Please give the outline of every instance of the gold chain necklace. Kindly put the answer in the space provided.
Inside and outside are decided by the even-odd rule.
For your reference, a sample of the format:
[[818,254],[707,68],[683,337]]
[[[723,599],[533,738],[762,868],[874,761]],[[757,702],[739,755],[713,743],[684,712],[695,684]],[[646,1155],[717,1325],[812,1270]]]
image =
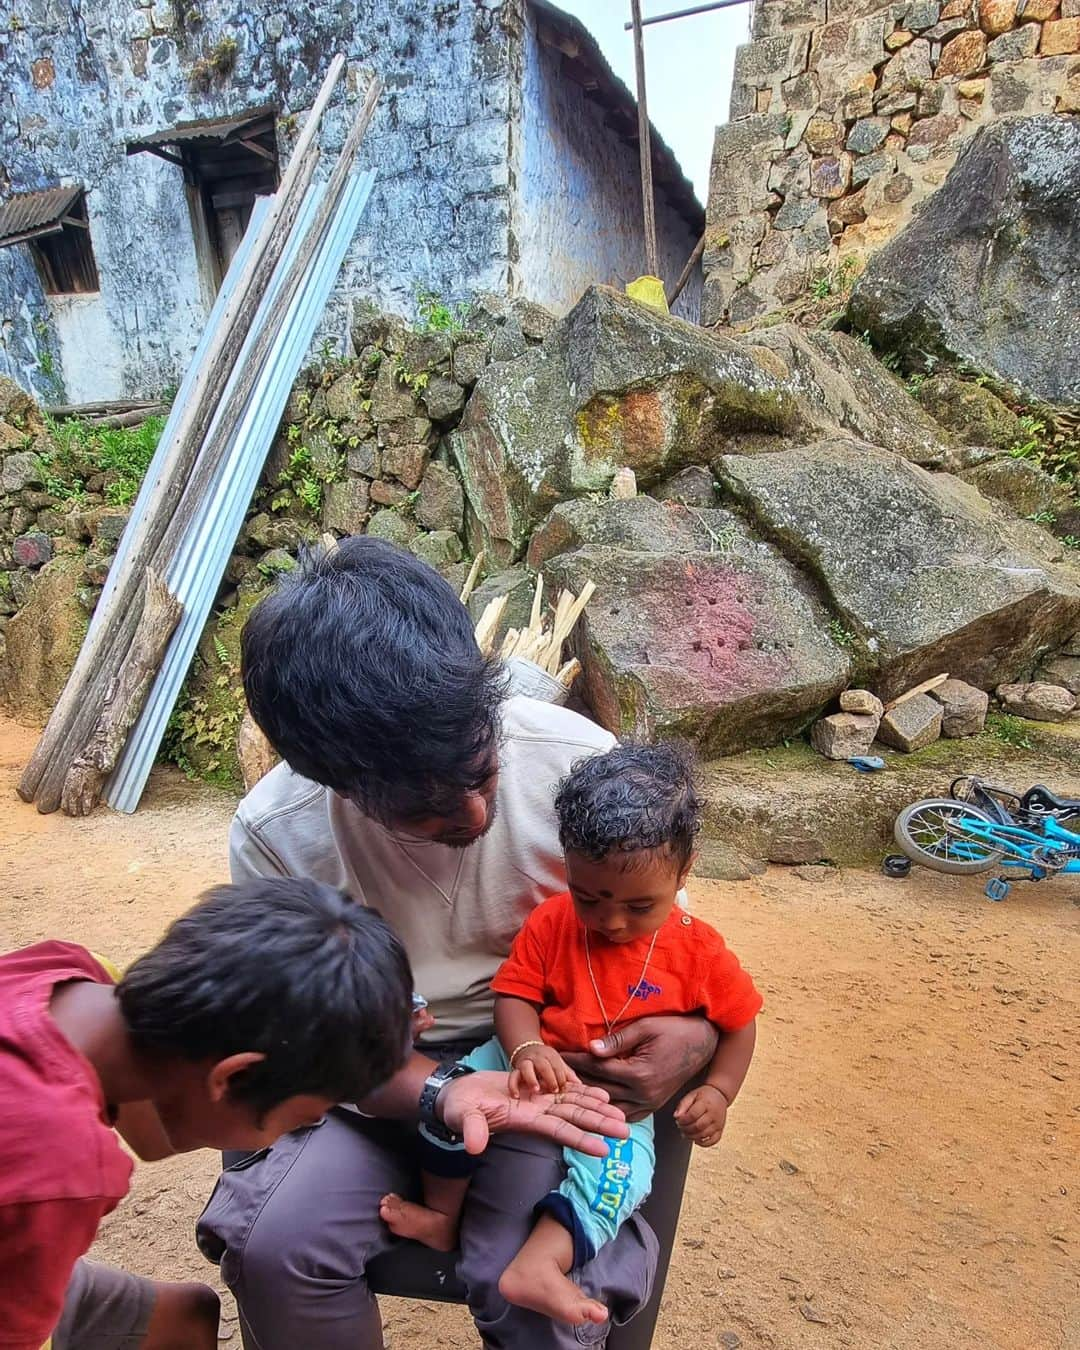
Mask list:
[[609,1020],[592,967],[589,940],[589,929],[585,927],[585,951],[587,967],[593,990],[607,1031],[609,1035],[618,1024],[632,1003],[645,977],[659,934],[659,928],[654,933],[639,978],[632,988],[629,996],[617,1015]]

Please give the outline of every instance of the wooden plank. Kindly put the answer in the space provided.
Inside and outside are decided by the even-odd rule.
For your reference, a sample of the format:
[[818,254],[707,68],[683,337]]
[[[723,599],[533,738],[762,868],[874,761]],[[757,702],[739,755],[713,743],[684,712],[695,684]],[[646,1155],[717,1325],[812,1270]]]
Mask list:
[[66,815],[87,816],[98,803],[104,785],[116,764],[128,735],[141,711],[166,649],[183,611],[183,606],[169,591],[157,573],[152,569],[147,573],[144,603],[129,655],[107,691],[101,713],[84,748],[74,761],[64,781],[61,803]]
[[920,694],[927,693],[943,684],[949,677],[948,671],[925,681],[907,691],[884,705],[885,712],[889,712],[905,703]]
[[[318,161],[317,133],[324,111],[345,68],[345,57],[339,54],[333,62],[299,137],[282,182],[193,385],[192,394],[175,428],[161,475],[153,484],[146,508],[121,563],[108,606],[82,646],[70,676],[16,789],[24,802],[39,799],[39,810],[56,810],[68,764],[84,744],[105,692],[130,644],[141,606],[141,587],[148,567],[156,556],[168,524],[177,520],[176,512],[238,354],[287,241]],[[41,793],[48,774],[48,793]]]
[[669,307],[673,305],[685,287],[703,255],[706,239],[705,233],[703,234],[696,245],[675,284],[667,295],[666,300]]

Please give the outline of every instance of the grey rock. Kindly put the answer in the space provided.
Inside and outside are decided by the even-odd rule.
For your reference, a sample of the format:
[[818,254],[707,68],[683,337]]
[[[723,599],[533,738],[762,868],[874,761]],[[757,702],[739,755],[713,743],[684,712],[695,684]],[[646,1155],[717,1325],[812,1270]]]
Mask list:
[[428,464],[421,481],[418,498],[415,507],[415,514],[418,521],[425,529],[432,530],[448,529],[459,533],[462,527],[464,508],[464,495],[460,480],[451,468],[438,462]]
[[418,411],[416,396],[412,388],[402,382],[395,373],[395,363],[391,360],[382,360],[371,396],[370,416],[378,423],[416,416]]
[[405,518],[399,511],[385,508],[375,512],[368,523],[366,533],[375,537],[386,540],[403,548],[408,547],[417,534],[417,528],[414,522]]
[[941,6],[936,0],[916,0],[907,7],[899,21],[899,26],[916,32],[920,32],[930,28],[937,24],[940,18]]
[[354,371],[340,376],[326,391],[326,398],[328,415],[337,421],[346,422],[362,420],[366,417],[366,411],[363,405],[367,397],[363,384]]
[[1034,56],[1038,48],[1041,29],[1038,23],[1029,23],[997,37],[988,44],[987,56],[990,63],[1011,62],[1026,59]]
[[923,693],[913,697],[883,715],[877,736],[886,744],[906,753],[912,753],[931,744],[941,736],[944,712],[941,704]]
[[815,723],[811,731],[811,744],[817,752],[827,758],[835,760],[845,760],[868,752],[877,734],[880,717],[843,711],[828,716]]
[[1021,420],[990,389],[947,372],[927,379],[919,386],[917,400],[940,424],[956,434],[957,438],[965,445],[996,447],[1005,451],[1017,443],[1022,433]]
[[1080,696],[1080,655],[1060,655],[1043,662],[1037,673],[1039,681],[1063,687],[1075,696]]
[[461,561],[463,554],[462,542],[457,534],[449,530],[440,530],[429,533],[418,533],[409,544],[410,552],[441,572],[451,565]]
[[42,531],[33,531],[15,538],[12,548],[15,563],[21,567],[35,569],[43,566],[52,559],[54,551],[52,539]]
[[351,476],[342,480],[328,484],[324,491],[322,518],[323,529],[346,535],[360,533],[366,520],[369,508],[369,485],[366,479]]
[[377,440],[373,437],[365,440],[360,440],[356,446],[348,446],[346,453],[347,466],[350,473],[376,479],[381,473],[381,460]]
[[930,692],[929,696],[943,708],[942,735],[947,738],[955,739],[978,734],[984,729],[989,702],[988,694],[962,680],[951,678]]
[[454,380],[468,389],[472,388],[483,373],[489,358],[489,340],[472,340],[456,342],[453,350],[451,372]]
[[1067,689],[1059,685],[1042,682],[1003,684],[996,689],[996,695],[1005,712],[1031,721],[1058,722],[1067,717],[1076,708],[1076,696]]
[[710,469],[702,466],[690,466],[663,481],[654,488],[651,495],[661,501],[671,501],[691,506],[708,508],[717,505],[717,496],[713,474]]
[[650,496],[643,495],[630,499],[597,500],[582,499],[559,503],[534,535],[528,550],[528,565],[538,571],[553,557],[587,546],[611,547],[629,551],[668,554],[701,552],[716,548],[719,539],[721,549],[734,543],[737,521],[730,512],[713,509],[691,510],[676,501],[661,502]]
[[421,394],[421,402],[427,415],[432,421],[444,423],[456,417],[464,407],[466,395],[465,388],[455,380],[439,375],[433,375]]
[[241,535],[242,541],[250,548],[253,544],[257,552],[280,548],[294,552],[314,535],[314,527],[288,516],[275,516],[264,512],[258,514],[246,523]]
[[998,121],[978,131],[963,149],[943,185],[928,199],[910,225],[874,254],[854,290],[848,309],[857,330],[870,332],[879,349],[930,352],[985,372],[1028,396],[1059,404],[1080,403],[1080,270],[1074,264],[1080,253],[1080,119],[1048,115]]
[[878,118],[864,117],[855,123],[847,137],[846,148],[850,151],[860,154],[869,154],[877,150],[883,143],[889,130],[889,122],[885,117]]
[[493,600],[506,596],[507,603],[494,638],[496,650],[510,627],[520,629],[526,626],[529,620],[536,582],[535,574],[523,564],[503,571],[488,577],[475,588],[468,602],[469,613],[474,622],[478,621],[489,603]]
[[31,451],[17,451],[5,455],[0,466],[0,493],[7,494],[16,493],[28,487],[39,485],[43,482],[43,472],[39,457]]
[[845,627],[858,636],[861,667],[885,700],[944,670],[963,672],[968,681],[988,687],[1015,678],[1031,666],[1038,652],[1060,645],[1061,635],[1075,630],[1080,612],[1080,590],[1072,573],[1029,551],[1029,526],[1010,523],[979,493],[947,474],[933,473],[865,444],[833,440],[764,456],[724,456],[715,467],[724,486],[771,538],[782,540],[786,554],[806,566],[827,589]]

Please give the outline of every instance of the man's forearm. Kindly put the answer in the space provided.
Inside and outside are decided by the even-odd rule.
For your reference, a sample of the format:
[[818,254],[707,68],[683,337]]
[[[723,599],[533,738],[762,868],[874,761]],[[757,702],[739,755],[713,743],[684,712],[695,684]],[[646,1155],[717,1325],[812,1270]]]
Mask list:
[[706,1075],[706,1082],[720,1091],[729,1104],[733,1103],[744,1081],[752,1059],[756,1041],[756,1019],[740,1030],[722,1035]]
[[401,1070],[357,1105],[362,1112],[373,1117],[414,1121],[418,1119],[418,1106],[425,1079],[437,1065],[436,1061],[415,1050]]

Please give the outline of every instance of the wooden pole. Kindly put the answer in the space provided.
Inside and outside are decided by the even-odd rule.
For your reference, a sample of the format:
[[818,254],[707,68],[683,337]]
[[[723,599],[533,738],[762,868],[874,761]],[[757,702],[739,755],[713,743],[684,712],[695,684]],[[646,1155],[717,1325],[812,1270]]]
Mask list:
[[[374,79],[342,149],[314,219],[272,303],[235,384],[217,416],[214,437],[201,449],[178,507],[169,522],[151,563],[165,576],[176,549],[197,508],[215,478],[237,422],[244,411],[258,375],[322,239],[342,193],[383,87],[380,79]],[[115,632],[116,641],[103,657],[97,676],[90,684],[82,706],[70,722],[52,760],[42,772],[36,794],[39,812],[47,813],[58,808],[69,763],[82,748],[105,690],[126,656],[138,618],[138,610],[130,610],[119,617]]]
[[145,601],[129,655],[106,695],[101,714],[85,747],[72,764],[63,785],[62,806],[67,815],[82,816],[90,814],[98,803],[103,786],[116,764],[131,728],[139,716],[168,644],[184,608],[153,569],[147,572]]
[[635,59],[639,131],[639,150],[641,174],[646,261],[647,273],[652,276],[659,276],[659,269],[657,249],[651,147],[651,131],[647,107],[645,70],[642,28],[641,0],[631,0]]
[[687,284],[695,268],[702,258],[705,247],[706,237],[704,232],[691,254],[678,279],[665,298],[669,308],[673,305]]
[[[316,166],[319,152],[315,139],[324,110],[345,67],[344,56],[336,56],[301,133],[280,186],[197,375],[163,461],[163,467],[132,536],[104,613],[97,619],[81,649],[72,672],[16,789],[24,801],[34,801],[47,767],[62,741],[70,739],[73,718],[85,721],[88,687],[98,679],[103,658],[134,611],[137,622],[141,586],[162,534],[172,520],[245,337],[283,251]],[[80,749],[85,736],[75,743]]]

